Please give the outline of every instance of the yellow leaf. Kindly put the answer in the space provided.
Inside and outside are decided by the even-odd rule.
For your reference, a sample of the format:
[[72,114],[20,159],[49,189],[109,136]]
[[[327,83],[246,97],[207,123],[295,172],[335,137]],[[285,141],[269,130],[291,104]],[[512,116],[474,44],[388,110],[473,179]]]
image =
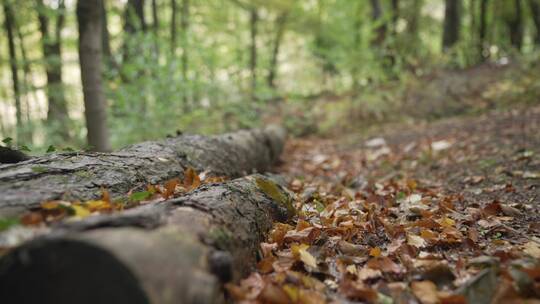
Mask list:
[[81,218],[83,218],[88,216],[91,214],[89,210],[83,206],[77,205],[70,206],[74,212],[74,216]]
[[351,274],[356,275],[358,273],[356,265],[352,264],[346,267],[346,271]]
[[41,203],[41,208],[47,210],[51,210],[59,208],[60,205],[58,201],[49,201]]
[[370,250],[369,255],[373,257],[379,257],[381,254],[381,249],[379,247],[375,247]]
[[305,244],[296,245],[296,244],[291,246],[291,250],[293,254],[294,255],[298,257],[304,264],[310,267],[315,268],[317,267],[317,263],[316,258],[311,255],[307,250],[310,246]]
[[451,227],[455,225],[455,221],[453,219],[446,217],[442,219],[440,223],[443,227]]
[[286,208],[290,216],[295,215],[296,211],[291,201],[288,196],[283,193],[275,183],[267,179],[257,177],[255,180],[258,187],[262,191],[273,200],[280,204]]
[[109,203],[107,201],[103,200],[91,200],[86,202],[85,203],[85,207],[90,210],[93,211],[108,209],[112,208],[111,207]]

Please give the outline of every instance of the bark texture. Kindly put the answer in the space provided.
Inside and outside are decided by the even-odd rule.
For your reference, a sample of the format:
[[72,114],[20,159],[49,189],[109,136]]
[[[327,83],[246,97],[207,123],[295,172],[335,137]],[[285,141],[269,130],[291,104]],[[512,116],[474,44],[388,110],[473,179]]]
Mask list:
[[[68,222],[51,228],[49,232],[13,250],[0,260],[0,299],[16,303],[223,303],[222,283],[237,279],[255,263],[258,245],[275,220],[284,221],[291,215],[282,201],[258,186],[261,179],[273,184],[260,174],[220,184],[206,185],[182,197],[152,205],[147,205],[118,214],[93,216],[77,222]],[[282,199],[289,199],[287,192],[273,183]]]
[[102,83],[102,22],[103,0],[79,0],[77,3],[77,16],[79,32],[79,57],[84,99],[88,144],[96,151],[111,151],[111,146],[107,124],[106,101]]
[[445,0],[445,12],[443,34],[443,40],[442,44],[445,51],[455,45],[459,41],[461,6],[461,0]]
[[41,202],[58,199],[73,200],[86,200],[99,197],[101,187],[107,188],[113,197],[125,195],[129,190],[145,189],[146,185],[160,183],[175,177],[183,178],[184,169],[191,166],[199,172],[207,171],[212,175],[237,177],[257,171],[264,171],[276,160],[280,153],[285,139],[285,131],[278,126],[270,126],[264,129],[237,132],[209,137],[194,135],[181,136],[159,141],[153,141],[132,145],[113,153],[92,153],[86,152],[54,153],[15,164],[0,165],[0,216],[13,216],[30,209],[38,207]]

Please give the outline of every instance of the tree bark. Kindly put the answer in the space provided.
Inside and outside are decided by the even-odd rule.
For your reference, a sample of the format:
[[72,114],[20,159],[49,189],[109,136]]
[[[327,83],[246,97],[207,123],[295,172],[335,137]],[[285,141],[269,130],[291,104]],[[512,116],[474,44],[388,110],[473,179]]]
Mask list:
[[269,71],[267,78],[267,82],[268,86],[272,88],[276,88],[275,80],[277,73],[278,61],[279,53],[286,26],[288,16],[288,12],[284,12],[279,15],[276,19],[275,23],[276,29],[276,34],[274,40],[273,48],[272,50]]
[[147,27],[145,19],[144,8],[144,0],[128,0],[126,5],[124,18],[125,18],[124,30],[129,34],[133,34],[139,30],[146,31]]
[[481,62],[485,61],[489,56],[489,50],[486,49],[487,25],[487,18],[488,0],[481,0],[480,9],[480,16],[479,39],[479,43],[478,47],[479,57]]
[[177,5],[176,0],[171,0],[171,18],[170,37],[171,51],[171,55],[175,56],[174,55],[176,51],[176,45],[177,31],[176,27],[177,21],[176,22],[177,16],[176,18],[177,12]]
[[445,0],[445,12],[443,34],[443,39],[442,43],[443,47],[443,50],[448,50],[458,42],[460,33],[461,0]]
[[[272,181],[260,175],[256,175],[220,184],[206,185],[182,197],[129,210],[118,214],[93,216],[77,222],[66,222],[51,228],[51,233],[28,242],[12,251],[0,260],[0,295],[4,301],[16,303],[164,303],[223,303],[222,283],[239,280],[255,263],[259,244],[272,226],[273,221],[287,221],[292,215],[285,203],[291,199],[284,190]],[[276,196],[261,187],[261,183],[274,185]]]
[[382,22],[382,17],[383,13],[381,5],[379,0],[370,0],[370,2],[372,10],[372,19],[376,26],[375,27],[376,36],[374,40],[373,39],[373,44],[376,46],[381,46],[384,42],[386,38],[387,27],[386,22]]
[[391,1],[392,11],[392,35],[394,38],[395,39],[397,35],[397,28],[399,17],[400,12],[399,5],[399,0],[393,0]]
[[159,59],[159,28],[158,9],[156,0],[152,0],[151,3],[153,23],[152,22],[152,27],[154,35],[154,45],[156,54],[156,58]]
[[520,51],[522,47],[523,37],[524,31],[523,24],[522,9],[521,0],[514,0],[514,6],[513,15],[511,18],[507,19],[507,23],[509,31],[509,36],[511,45],[517,50]]
[[124,31],[125,33],[123,49],[123,63],[129,62],[132,56],[138,52],[136,51],[132,51],[133,46],[134,48],[132,39],[134,34],[140,31],[145,32],[147,28],[144,11],[144,0],[128,0],[125,8],[124,17]]
[[50,18],[47,14],[47,10],[52,10],[42,0],[38,0],[38,18],[40,26],[43,57],[45,61],[45,66],[47,81],[47,93],[48,105],[47,120],[49,124],[55,126],[54,132],[58,134],[65,140],[69,140],[69,128],[67,125],[69,121],[67,102],[65,98],[63,87],[62,72],[61,32],[65,23],[65,5],[63,0],[58,1],[58,8],[56,14],[56,23],[54,32],[54,36],[50,34],[49,23]]
[[540,1],[536,0],[529,0],[529,2],[531,13],[535,27],[536,31],[534,40],[537,47],[540,47]]
[[[211,175],[237,177],[256,171],[263,172],[276,160],[282,148],[285,138],[284,131],[277,127],[269,127],[263,130],[242,131],[211,137],[195,136],[182,136],[160,141],[139,143],[110,154],[77,152],[78,153],[54,153],[13,165],[0,165],[0,216],[17,215],[24,211],[38,207],[44,201],[61,199],[66,200],[87,200],[99,197],[103,186],[109,191],[113,197],[121,197],[134,189],[145,189],[148,184],[161,183],[176,177],[183,178],[184,169],[191,166],[199,172],[208,171]],[[80,0],[88,4],[87,0]]]
[[15,45],[14,29],[15,23],[14,15],[12,5],[9,1],[4,1],[3,5],[4,15],[5,20],[4,23],[4,27],[7,34],[8,46],[10,68],[11,72],[16,114],[16,129],[17,139],[20,143],[24,139],[23,136],[22,111],[21,106],[21,96],[19,79],[18,72],[18,66]]
[[22,91],[26,94],[25,103],[25,115],[26,129],[24,133],[24,139],[28,141],[28,143],[32,143],[33,135],[33,130],[31,127],[31,107],[30,96],[32,96],[34,104],[37,102],[38,98],[35,92],[35,88],[33,82],[32,71],[30,67],[30,63],[28,58],[26,49],[24,41],[24,37],[20,29],[20,26],[17,18],[15,18],[15,22],[16,26],[15,29],[19,44],[21,55],[23,74],[23,87]]
[[257,9],[254,7],[249,10],[250,18],[250,42],[251,40],[250,49],[250,60],[249,65],[251,76],[250,93],[253,100],[257,99],[256,98],[257,82],[257,36],[258,18],[259,20]]
[[106,5],[106,2],[103,2],[102,9],[102,48],[103,56],[104,56],[106,60],[110,62],[112,59],[112,54],[110,44],[110,37],[108,27],[108,17]]
[[423,4],[423,0],[413,0],[412,5],[412,9],[411,13],[408,17],[407,28],[406,28],[408,35],[413,38],[412,39],[416,41],[418,38],[419,19],[421,12]]
[[77,3],[77,15],[79,30],[79,56],[84,99],[88,143],[91,148],[96,151],[110,151],[111,149],[107,124],[106,101],[102,86],[102,39],[101,35],[102,31],[102,0],[79,0]]
[[[188,81],[188,73],[189,65],[188,67],[189,51],[189,34],[188,36],[189,28],[189,18],[190,4],[189,0],[183,0],[182,3],[181,13],[181,17],[182,43],[182,55],[181,59],[182,65],[182,77],[184,82],[187,83]],[[188,101],[188,96],[187,92],[184,92],[183,96],[184,108],[189,109]]]

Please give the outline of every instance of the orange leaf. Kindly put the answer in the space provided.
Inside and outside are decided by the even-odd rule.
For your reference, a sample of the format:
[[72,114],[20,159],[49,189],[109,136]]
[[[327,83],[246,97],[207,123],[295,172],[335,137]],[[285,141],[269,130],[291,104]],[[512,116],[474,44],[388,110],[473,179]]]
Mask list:
[[381,254],[381,249],[379,247],[375,247],[370,250],[369,255],[373,257],[379,257]]
[[20,220],[21,224],[24,225],[28,226],[29,225],[37,225],[43,222],[45,220],[44,219],[41,213],[37,212],[31,212],[22,216]]
[[200,186],[201,182],[201,181],[198,174],[197,173],[193,168],[189,167],[185,170],[184,175],[184,179],[183,183],[188,192]]
[[164,188],[165,186],[165,191],[162,195],[164,199],[167,199],[173,195],[175,191],[176,187],[180,182],[179,179],[175,178],[166,182]]
[[110,206],[111,202],[110,193],[109,194],[108,190],[102,187],[101,190],[101,195],[102,193],[101,200],[107,202]]
[[60,204],[59,201],[49,201],[41,203],[41,208],[47,210],[53,210],[59,208]]

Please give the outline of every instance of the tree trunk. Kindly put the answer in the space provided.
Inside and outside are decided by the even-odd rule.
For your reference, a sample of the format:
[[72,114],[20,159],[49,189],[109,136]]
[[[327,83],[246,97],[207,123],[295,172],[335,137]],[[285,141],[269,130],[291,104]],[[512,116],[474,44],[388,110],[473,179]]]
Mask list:
[[125,34],[123,50],[123,63],[129,62],[131,57],[138,52],[133,50],[134,46],[133,45],[132,38],[134,34],[140,31],[146,32],[146,25],[144,11],[144,0],[128,0],[125,8],[124,19],[124,30]]
[[108,27],[108,17],[106,5],[105,1],[102,6],[102,47],[103,55],[107,61],[111,61],[112,59],[112,54],[110,44],[110,37]]
[[125,21],[124,27],[125,33],[132,34],[140,30],[142,31],[146,31],[147,27],[145,20],[144,10],[144,6],[145,0],[128,0],[126,5],[124,19],[125,17],[124,23]]
[[[181,136],[160,141],[139,143],[110,154],[77,152],[78,153],[55,153],[12,165],[0,165],[0,217],[17,215],[26,210],[39,207],[41,202],[53,200],[86,200],[98,198],[103,186],[116,198],[125,196],[130,190],[146,189],[148,184],[162,183],[173,178],[183,178],[184,169],[191,166],[199,172],[207,171],[210,175],[237,177],[256,171],[263,172],[278,158],[284,144],[285,134],[281,128],[269,127],[263,130],[242,131],[213,137],[193,136]],[[92,3],[87,0],[81,0],[80,3]]]
[[[286,201],[291,200],[288,194],[272,180],[260,175],[256,175],[220,184],[206,185],[181,197],[156,204],[147,205],[116,214],[92,216],[80,221],[62,223],[51,229],[51,233],[30,241],[15,249],[0,260],[0,298],[11,303],[34,303],[55,304],[78,303],[82,304],[105,303],[132,304],[153,303],[172,304],[225,303],[222,287],[224,283],[239,280],[255,266],[260,243],[275,221],[287,222],[293,214],[287,209]],[[269,193],[267,185],[274,191]]]
[[372,10],[372,19],[375,25],[375,29],[376,35],[374,41],[373,39],[373,44],[376,46],[381,46],[384,42],[386,38],[386,33],[387,29],[386,22],[382,22],[382,16],[383,14],[381,5],[379,0],[370,0],[370,2]]
[[61,48],[61,32],[65,23],[65,5],[63,0],[58,1],[58,5],[54,36],[50,34],[49,24],[50,16],[48,16],[46,11],[51,9],[42,0],[38,0],[38,17],[40,26],[43,56],[45,60],[45,66],[47,81],[47,93],[48,105],[47,120],[50,125],[54,126],[54,133],[58,134],[65,140],[69,140],[69,118],[67,104],[63,90]]
[[392,35],[394,39],[396,39],[397,33],[397,28],[399,17],[400,12],[399,11],[399,0],[392,0],[391,4],[392,6]]
[[442,43],[443,47],[443,50],[447,50],[454,46],[458,42],[459,38],[460,30],[460,12],[461,0],[445,0],[445,10],[443,34],[443,39]]
[[[181,59],[182,65],[182,74],[183,80],[187,85],[188,79],[188,71],[189,65],[188,67],[189,52],[188,54],[189,48],[189,18],[190,4],[189,0],[182,0],[181,17],[182,42],[182,55]],[[187,92],[184,92],[183,95],[184,108],[189,109],[188,101],[188,96]]]
[[16,26],[15,29],[17,37],[19,42],[19,46],[21,54],[22,65],[23,71],[23,88],[22,90],[26,96],[25,101],[25,114],[26,128],[24,136],[28,143],[32,143],[33,135],[32,123],[31,116],[30,95],[34,104],[36,103],[38,99],[35,90],[33,83],[32,72],[25,45],[24,40],[23,34],[21,32],[17,17],[15,18],[15,22]]
[[480,9],[480,17],[479,38],[479,42],[478,47],[479,57],[481,62],[485,61],[489,56],[489,51],[487,48],[486,42],[487,32],[487,17],[488,11],[487,13],[488,5],[488,0],[481,0]]
[[4,26],[7,34],[8,44],[9,59],[11,72],[16,114],[16,127],[17,141],[20,142],[24,139],[23,136],[23,130],[21,106],[21,96],[19,79],[18,72],[18,68],[16,52],[15,45],[14,28],[15,24],[14,14],[11,5],[10,1],[4,1],[3,6],[5,22],[4,20]]
[[157,0],[152,0],[151,3],[153,23],[152,22],[152,27],[154,35],[154,44],[156,55],[157,60],[159,60],[159,38],[158,40],[159,34],[159,30],[158,9],[156,1]]
[[257,36],[258,18],[259,20],[257,9],[252,7],[249,11],[250,15],[250,37],[251,41],[250,50],[250,61],[249,66],[251,75],[251,79],[250,92],[252,100],[256,100],[257,80]]
[[177,31],[176,27],[177,21],[176,22],[177,16],[176,18],[177,12],[177,7],[176,0],[171,0],[171,22],[170,35],[171,51],[171,55],[175,56],[174,55],[176,50],[176,45]]
[[418,37],[419,20],[423,4],[423,0],[413,0],[411,13],[408,17],[407,27],[406,29],[409,36],[415,41]]
[[96,151],[110,151],[111,149],[107,124],[106,103],[105,97],[102,86],[102,39],[101,35],[102,31],[102,0],[79,0],[77,3],[77,16],[79,28],[79,56],[84,99],[88,143],[91,148]]
[[534,40],[537,47],[540,47],[540,1],[538,0],[529,0],[529,2],[531,13],[535,27],[536,31],[536,34]]
[[267,78],[267,82],[268,86],[272,88],[276,88],[275,80],[277,72],[278,60],[281,43],[284,35],[288,14],[289,13],[285,12],[280,14],[277,18],[275,22],[276,30],[276,35],[274,41],[271,57],[269,72]]
[[522,9],[521,0],[514,0],[514,5],[513,16],[507,20],[508,30],[509,28],[510,43],[516,50],[520,51],[522,46],[524,30],[523,25]]

